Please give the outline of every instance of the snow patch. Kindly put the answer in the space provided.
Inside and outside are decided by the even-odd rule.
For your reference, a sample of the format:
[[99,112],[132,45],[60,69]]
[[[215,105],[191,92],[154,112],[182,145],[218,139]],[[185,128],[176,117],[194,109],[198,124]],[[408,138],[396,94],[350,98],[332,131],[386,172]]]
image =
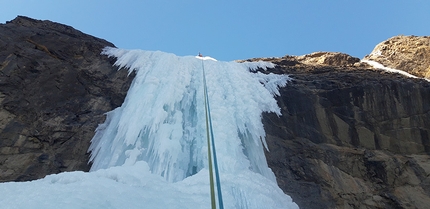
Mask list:
[[366,63],[377,69],[380,69],[389,72],[393,73],[397,73],[405,76],[411,78],[423,79],[430,82],[430,80],[425,78],[421,78],[408,73],[404,71],[387,67],[386,67],[380,63],[376,62],[377,61],[367,60],[361,60],[361,62]]
[[201,56],[196,56],[197,59],[206,60],[218,61],[216,59],[208,56],[203,56],[205,57]]
[[[1,208],[10,209],[35,208],[54,209],[62,208],[67,209],[107,209],[120,209],[124,208],[133,209],[168,209],[185,208],[206,209],[210,207],[210,196],[208,174],[208,170],[204,169],[194,176],[177,183],[170,183],[158,175],[152,174],[147,163],[142,161],[130,166],[113,167],[106,169],[101,169],[94,172],[68,172],[50,175],[42,179],[28,182],[9,182],[0,184],[0,198]],[[274,182],[265,182],[264,177],[248,171],[236,173],[236,175],[223,175],[223,191],[225,208],[298,208],[289,197],[284,195]]]

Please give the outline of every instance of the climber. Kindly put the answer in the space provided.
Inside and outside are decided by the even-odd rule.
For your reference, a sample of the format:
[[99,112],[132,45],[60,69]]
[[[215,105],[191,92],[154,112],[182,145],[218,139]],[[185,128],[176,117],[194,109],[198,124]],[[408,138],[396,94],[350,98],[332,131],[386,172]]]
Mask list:
[[199,52],[198,56],[201,57],[203,57],[201,53]]

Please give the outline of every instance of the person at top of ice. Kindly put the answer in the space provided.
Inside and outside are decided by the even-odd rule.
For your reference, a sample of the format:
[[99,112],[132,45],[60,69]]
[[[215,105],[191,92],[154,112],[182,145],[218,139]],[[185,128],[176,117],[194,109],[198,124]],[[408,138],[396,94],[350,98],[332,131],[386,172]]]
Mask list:
[[201,57],[203,57],[203,55],[199,52],[198,56]]

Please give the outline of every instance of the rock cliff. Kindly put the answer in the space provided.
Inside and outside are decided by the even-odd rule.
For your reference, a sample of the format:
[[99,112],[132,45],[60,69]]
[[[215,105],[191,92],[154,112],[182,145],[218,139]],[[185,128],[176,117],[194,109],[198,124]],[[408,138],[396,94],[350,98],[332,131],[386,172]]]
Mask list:
[[[268,163],[274,172],[281,188],[295,200],[301,208],[425,208],[430,204],[430,85],[426,80],[408,78],[372,68],[358,59],[342,53],[318,52],[307,55],[263,59],[278,64],[269,72],[289,74],[294,80],[281,90],[281,96],[277,98],[282,111],[281,118],[269,113],[263,116],[270,152],[266,152]],[[100,55],[101,49],[112,44],[103,40],[82,33],[68,26],[48,21],[39,21],[24,17],[17,18],[0,26],[0,182],[32,180],[54,173],[76,170],[88,170],[88,156],[86,152],[97,124],[104,121],[104,113],[113,109],[121,104],[132,79],[125,70],[117,72],[112,65],[114,60]],[[398,68],[413,72],[425,72],[428,55],[419,58],[424,61],[407,61],[416,65],[390,65],[375,58],[374,54],[380,54],[391,63],[399,62],[401,50],[392,45],[395,41],[386,43],[385,51],[392,48],[397,53],[373,52],[367,57],[393,68]],[[402,37],[409,43],[415,43],[414,37]],[[402,52],[414,54],[412,46]],[[414,73],[425,78],[427,73]]]
[[9,181],[20,181],[37,179],[49,174],[65,171],[82,170],[87,171],[89,167],[87,150],[91,139],[98,124],[104,122],[104,113],[121,105],[131,81],[126,71],[118,71],[112,65],[114,61],[100,55],[101,49],[106,46],[114,46],[111,43],[85,34],[71,27],[49,21],[41,21],[23,17],[19,17],[5,24],[0,24],[0,182]]
[[430,128],[430,84],[422,79],[409,79],[399,75],[373,69],[345,55],[336,54],[338,61],[327,64],[316,60],[316,54],[324,60],[334,53],[315,53],[310,55],[307,61],[303,62],[303,56],[299,57],[288,56],[274,59],[267,59],[279,65],[271,71],[289,74],[294,80],[281,90],[281,97],[277,98],[282,111],[282,117],[271,114],[264,114],[263,120],[265,125],[270,152],[266,153],[269,165],[276,174],[279,186],[302,208],[426,208],[430,203],[430,142],[429,138]]

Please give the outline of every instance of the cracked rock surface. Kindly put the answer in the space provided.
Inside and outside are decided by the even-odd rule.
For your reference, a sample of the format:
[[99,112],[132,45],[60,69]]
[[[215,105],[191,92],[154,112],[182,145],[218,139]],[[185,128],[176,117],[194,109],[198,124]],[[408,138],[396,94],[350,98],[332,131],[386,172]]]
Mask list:
[[88,171],[89,167],[87,150],[91,139],[98,124],[104,121],[104,113],[109,111],[121,105],[132,79],[127,76],[127,71],[118,71],[112,65],[114,61],[100,55],[101,50],[106,46],[114,46],[108,42],[83,33],[71,27],[49,21],[41,21],[19,16],[5,24],[0,24],[0,182],[11,181],[23,181],[41,178],[48,174],[78,170]]
[[281,117],[267,113],[263,114],[263,121],[266,131],[269,150],[266,154],[269,165],[276,175],[279,186],[302,208],[308,209],[329,208],[428,208],[430,202],[430,83],[422,79],[412,79],[396,74],[374,69],[362,63],[350,63],[345,65],[350,58],[346,56],[337,56],[336,61],[328,65],[322,62],[313,62],[317,57],[311,54],[310,60],[302,61],[307,56],[299,57],[289,56],[270,60],[278,65],[271,72],[288,74],[294,79],[280,90],[281,96],[277,98],[282,113]]

